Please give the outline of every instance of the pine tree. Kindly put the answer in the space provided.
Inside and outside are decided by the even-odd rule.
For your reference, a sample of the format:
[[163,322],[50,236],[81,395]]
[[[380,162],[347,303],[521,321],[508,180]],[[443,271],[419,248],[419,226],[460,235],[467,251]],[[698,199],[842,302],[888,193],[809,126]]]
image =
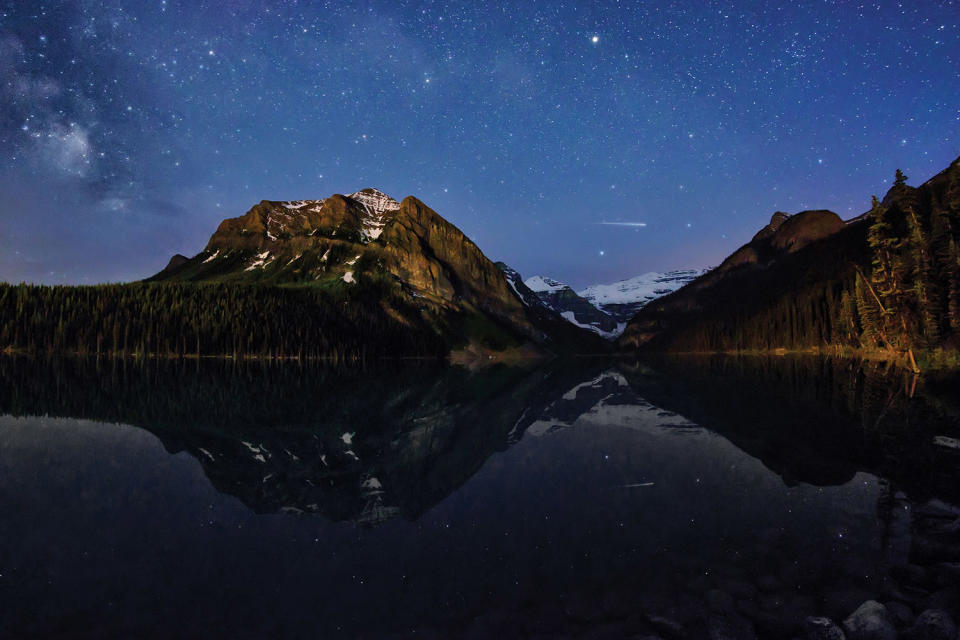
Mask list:
[[921,342],[927,346],[932,347],[938,343],[940,336],[938,305],[939,296],[934,276],[934,266],[928,243],[927,235],[924,231],[916,211],[911,208],[907,212],[909,256],[910,264],[908,275],[912,284],[910,291],[916,311],[920,318]]
[[895,325],[898,318],[903,318],[900,300],[902,293],[899,277],[903,269],[902,261],[898,253],[901,244],[889,219],[889,209],[883,206],[876,196],[872,196],[868,241],[872,255],[872,269],[869,283],[864,280],[862,284],[869,295],[858,296],[858,304],[861,317],[871,317],[871,333],[886,347],[898,348],[901,331]]
[[849,291],[845,289],[841,294],[840,303],[840,312],[841,324],[840,337],[844,343],[850,343],[856,341],[859,334],[858,327],[858,320],[855,299],[851,296]]
[[857,312],[862,330],[861,344],[875,347],[886,346],[882,328],[883,324],[883,313],[880,304],[868,290],[869,285],[861,273],[855,283],[855,295]]

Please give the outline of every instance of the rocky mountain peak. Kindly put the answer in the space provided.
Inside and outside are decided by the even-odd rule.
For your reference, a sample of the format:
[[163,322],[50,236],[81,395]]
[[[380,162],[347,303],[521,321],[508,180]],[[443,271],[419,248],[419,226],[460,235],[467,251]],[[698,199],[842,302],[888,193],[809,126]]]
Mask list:
[[778,230],[791,216],[789,213],[778,211],[773,214],[769,223],[756,233],[752,240],[754,242],[773,236]]

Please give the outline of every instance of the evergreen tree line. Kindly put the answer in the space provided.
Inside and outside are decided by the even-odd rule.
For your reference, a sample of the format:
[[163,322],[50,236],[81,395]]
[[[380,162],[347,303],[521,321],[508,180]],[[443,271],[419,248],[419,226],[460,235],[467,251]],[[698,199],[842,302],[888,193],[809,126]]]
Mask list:
[[411,355],[440,357],[449,349],[424,316],[396,287],[373,281],[365,286],[329,290],[316,287],[284,287],[215,283],[139,283],[90,286],[49,286],[0,284],[0,349],[14,352],[161,357],[212,356],[290,358],[323,358],[337,361]]
[[925,193],[905,185],[906,176],[898,170],[889,205],[885,205],[874,196],[868,238],[872,259],[869,275],[858,270],[851,301],[846,299],[844,323],[864,346],[906,351],[937,348],[946,345],[955,347],[960,329],[960,253],[957,245],[960,234],[960,174],[954,172],[942,201],[923,201]]

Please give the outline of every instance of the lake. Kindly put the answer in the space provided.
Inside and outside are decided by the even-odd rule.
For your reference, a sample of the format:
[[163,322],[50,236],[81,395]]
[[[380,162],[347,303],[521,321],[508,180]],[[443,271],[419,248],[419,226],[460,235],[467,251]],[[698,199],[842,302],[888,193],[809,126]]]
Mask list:
[[926,607],[960,610],[960,482],[960,386],[953,375],[912,376],[880,364],[816,358],[678,358],[649,361],[577,359],[521,368],[497,367],[476,371],[411,362],[335,368],[295,363],[4,358],[0,366],[0,633],[12,637],[532,637],[799,638],[808,615],[828,616],[839,622],[868,599],[887,603],[901,628]]

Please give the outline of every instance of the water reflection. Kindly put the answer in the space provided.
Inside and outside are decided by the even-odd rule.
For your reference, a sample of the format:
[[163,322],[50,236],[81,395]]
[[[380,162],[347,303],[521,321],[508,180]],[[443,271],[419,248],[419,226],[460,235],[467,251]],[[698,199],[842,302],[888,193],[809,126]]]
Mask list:
[[75,632],[79,625],[95,636],[132,634],[334,636],[498,634],[663,633],[668,625],[682,625],[693,638],[722,622],[742,634],[788,638],[806,614],[844,616],[867,598],[927,599],[937,592],[930,576],[910,584],[890,576],[918,565],[918,539],[933,567],[951,552],[916,534],[918,508],[950,512],[956,489],[957,451],[939,441],[958,433],[952,380],[932,378],[914,381],[890,369],[817,359],[687,359],[642,363],[585,360],[527,369],[437,369],[411,365],[355,370],[255,363],[0,360],[0,431],[2,588],[5,631],[19,635]]

